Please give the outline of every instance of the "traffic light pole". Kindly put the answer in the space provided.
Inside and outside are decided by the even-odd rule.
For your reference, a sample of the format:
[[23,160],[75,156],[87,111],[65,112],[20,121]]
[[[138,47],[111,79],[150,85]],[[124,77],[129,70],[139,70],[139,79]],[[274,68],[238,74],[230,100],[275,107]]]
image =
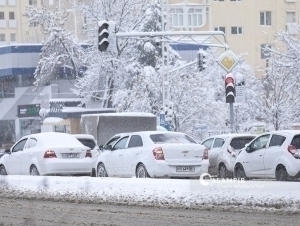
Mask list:
[[231,133],[234,133],[234,114],[233,103],[229,103],[230,117],[230,123],[231,129]]

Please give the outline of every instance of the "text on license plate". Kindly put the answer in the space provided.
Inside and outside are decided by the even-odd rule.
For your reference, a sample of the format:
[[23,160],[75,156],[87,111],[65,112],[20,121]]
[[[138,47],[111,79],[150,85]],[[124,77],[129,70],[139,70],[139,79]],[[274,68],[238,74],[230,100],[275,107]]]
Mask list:
[[62,156],[62,158],[79,158],[80,156],[80,154],[78,153],[63,153]]
[[195,166],[176,166],[176,172],[194,172],[195,170]]

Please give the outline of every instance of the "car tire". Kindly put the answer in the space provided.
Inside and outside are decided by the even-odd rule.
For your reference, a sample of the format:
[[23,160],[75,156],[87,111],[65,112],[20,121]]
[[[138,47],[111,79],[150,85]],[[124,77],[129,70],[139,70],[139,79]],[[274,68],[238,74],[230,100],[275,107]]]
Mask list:
[[288,173],[287,173],[286,169],[283,165],[279,165],[276,169],[275,174],[277,182],[278,181],[287,181],[289,177]]
[[0,169],[0,175],[7,175],[7,172],[3,164],[2,166],[1,164]]
[[147,171],[145,166],[143,166],[145,165],[141,163],[137,166],[136,171],[136,178],[148,178],[150,177]]
[[240,164],[239,164],[235,166],[234,173],[234,177],[239,180],[245,179],[243,180],[248,180],[248,178],[246,176],[243,166]]
[[221,164],[220,165],[218,171],[218,178],[220,178],[224,179],[229,177],[229,173],[225,165],[223,163]]
[[30,168],[30,175],[33,176],[39,176],[40,175],[38,170],[36,166],[34,165],[33,164]]
[[100,177],[108,177],[108,176],[107,172],[103,163],[100,163],[97,168],[97,175],[95,176]]

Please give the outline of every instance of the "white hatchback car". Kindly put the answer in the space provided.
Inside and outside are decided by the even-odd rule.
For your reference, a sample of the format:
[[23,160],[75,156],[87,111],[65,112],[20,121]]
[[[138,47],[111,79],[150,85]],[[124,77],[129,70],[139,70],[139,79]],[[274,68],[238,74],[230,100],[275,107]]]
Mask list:
[[208,153],[206,148],[202,145],[198,144],[190,137],[184,133],[164,131],[141,131],[143,132],[126,133],[118,134],[112,137],[104,146],[101,154],[99,156],[96,163],[97,175],[99,177],[113,176],[122,177],[131,177],[135,176],[139,178],[152,177],[152,178],[161,177],[199,177],[202,173],[207,173],[208,167]]
[[219,135],[211,136],[201,143],[209,149],[209,167],[208,172],[212,175],[216,175],[220,178],[233,178],[233,171],[235,159],[240,150],[245,147],[245,145],[255,138],[257,136],[250,134],[223,134]]
[[298,178],[300,175],[300,130],[284,130],[282,131],[276,131],[263,133],[256,138],[240,152],[235,161],[234,174],[236,178],[272,178],[281,181],[285,181],[291,178]]
[[82,175],[90,175],[92,171],[92,163],[91,156],[92,158],[91,150],[78,141],[75,137],[69,134],[50,132],[46,132],[44,133],[32,134],[23,137],[9,149],[5,150],[5,154],[0,159],[0,174],[3,175],[58,175],[67,175],[71,174]]

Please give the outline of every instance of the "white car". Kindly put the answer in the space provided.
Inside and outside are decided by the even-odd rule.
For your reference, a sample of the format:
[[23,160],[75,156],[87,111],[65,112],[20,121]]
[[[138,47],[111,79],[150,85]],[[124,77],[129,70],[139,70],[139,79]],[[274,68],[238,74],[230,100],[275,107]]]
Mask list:
[[66,175],[72,174],[81,175],[90,175],[92,171],[92,167],[91,150],[78,141],[75,137],[69,134],[50,132],[34,134],[25,136],[18,141],[9,149],[5,150],[5,154],[0,159],[0,174],[3,175]]
[[[92,153],[92,158],[93,166],[94,166],[98,156],[99,156],[100,152],[99,146],[98,146],[96,141],[93,135],[87,134],[71,134],[84,145],[90,148]],[[95,170],[93,167],[92,171],[92,175],[95,176]]]
[[216,175],[220,178],[233,178],[233,171],[235,159],[240,150],[245,147],[245,145],[255,138],[257,136],[250,134],[224,134],[220,135],[211,136],[201,143],[209,149],[209,167],[208,172],[212,175]]
[[206,148],[202,145],[197,143],[190,137],[184,133],[164,131],[141,131],[143,132],[124,133],[113,136],[104,146],[102,150],[103,151],[99,156],[96,163],[97,175],[99,177],[113,176],[120,177],[131,177],[135,176],[138,178],[153,177],[151,178],[164,177],[199,177],[202,173],[207,173],[208,167],[208,153]]
[[234,174],[237,179],[245,178],[243,179],[252,178],[272,178],[281,181],[285,181],[291,178],[298,178],[300,175],[300,130],[285,130],[281,131],[266,132],[256,138],[240,152],[235,161]]

